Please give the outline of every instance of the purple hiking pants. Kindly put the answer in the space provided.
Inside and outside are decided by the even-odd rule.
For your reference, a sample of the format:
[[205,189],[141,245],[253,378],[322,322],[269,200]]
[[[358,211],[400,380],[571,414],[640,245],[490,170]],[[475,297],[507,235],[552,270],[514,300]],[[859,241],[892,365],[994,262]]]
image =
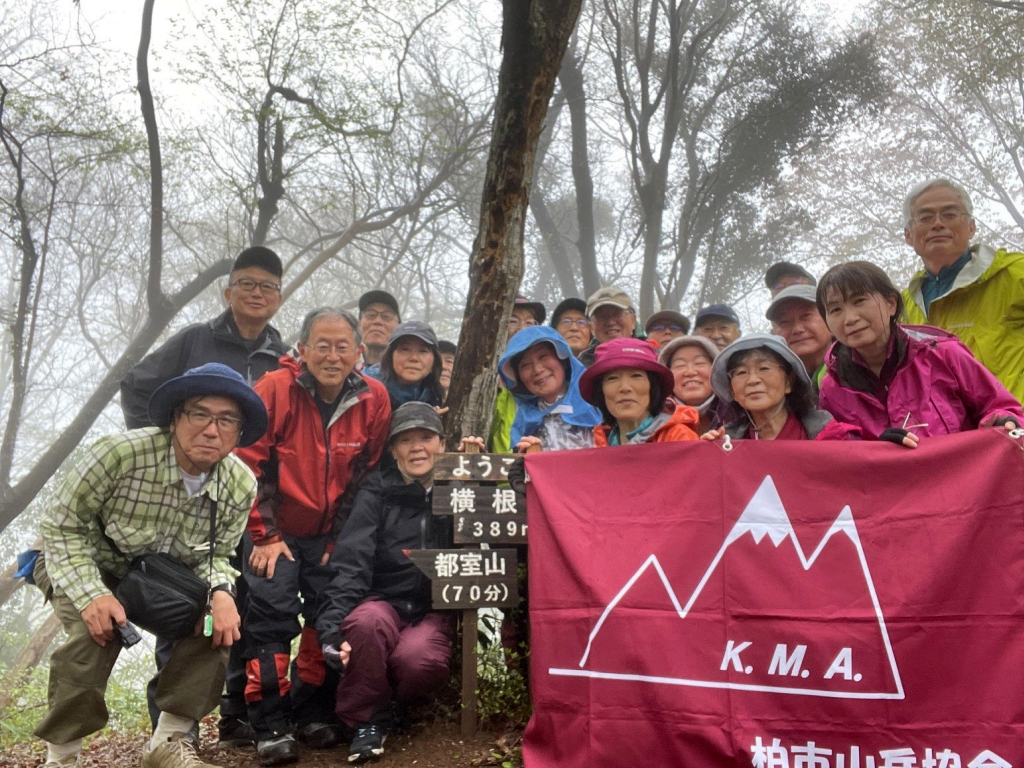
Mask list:
[[352,647],[351,657],[343,678],[337,687],[336,714],[341,721],[353,728],[369,722],[376,706],[392,699],[404,703],[413,703],[426,699],[448,678],[453,633],[452,614],[429,613],[417,624],[411,625],[402,620],[390,603],[376,599],[369,599],[356,607],[341,624],[343,637]]

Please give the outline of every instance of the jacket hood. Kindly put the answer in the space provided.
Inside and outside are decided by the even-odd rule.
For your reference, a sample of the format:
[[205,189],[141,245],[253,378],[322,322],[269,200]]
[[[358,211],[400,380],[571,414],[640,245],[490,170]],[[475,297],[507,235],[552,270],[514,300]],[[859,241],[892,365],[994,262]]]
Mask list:
[[537,344],[547,342],[553,346],[558,356],[562,360],[572,359],[573,355],[566,341],[556,330],[550,327],[537,325],[530,327],[518,332],[510,339],[506,348],[499,360],[498,367],[499,374],[508,389],[514,393],[528,394],[520,385],[515,368],[512,364],[513,358],[523,353],[531,347]]
[[[498,363],[499,374],[516,401],[516,415],[511,427],[511,443],[514,448],[522,437],[535,433],[546,415],[557,414],[568,424],[583,427],[594,427],[601,423],[601,415],[598,409],[584,400],[579,392],[579,379],[586,370],[583,364],[574,357],[567,343],[555,329],[545,326],[534,326],[515,333]],[[566,394],[551,405],[543,405],[536,396],[528,394],[520,384],[512,363],[513,359],[538,343],[550,343],[558,356],[569,369],[568,386]]]

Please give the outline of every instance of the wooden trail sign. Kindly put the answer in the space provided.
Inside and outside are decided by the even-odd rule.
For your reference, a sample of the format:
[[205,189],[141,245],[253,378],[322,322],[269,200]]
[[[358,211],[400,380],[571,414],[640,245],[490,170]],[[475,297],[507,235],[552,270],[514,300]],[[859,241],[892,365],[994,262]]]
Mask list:
[[483,542],[491,544],[526,544],[527,524],[524,516],[517,516],[482,514],[460,514],[454,516],[453,523],[454,543],[459,544],[475,544]]
[[476,609],[483,607],[514,607],[518,602],[517,581],[517,555],[515,549],[451,549],[447,550],[410,550],[409,556],[417,567],[432,580],[433,610]]
[[434,469],[434,481],[439,482],[464,481],[469,482],[507,482],[509,468],[517,458],[506,454],[445,453],[437,456]]
[[[407,554],[432,581],[432,602],[434,610],[462,610],[462,734],[473,735],[477,727],[477,656],[476,651],[477,613],[480,608],[505,608],[518,606],[519,600],[517,573],[518,560],[515,549],[490,549],[469,548],[448,550],[411,550]],[[470,445],[465,453],[440,454],[435,459],[432,511],[436,515],[452,515],[455,544],[526,544],[526,510],[520,507],[514,490],[498,486],[507,482],[509,470],[518,458],[503,454],[480,454]]]

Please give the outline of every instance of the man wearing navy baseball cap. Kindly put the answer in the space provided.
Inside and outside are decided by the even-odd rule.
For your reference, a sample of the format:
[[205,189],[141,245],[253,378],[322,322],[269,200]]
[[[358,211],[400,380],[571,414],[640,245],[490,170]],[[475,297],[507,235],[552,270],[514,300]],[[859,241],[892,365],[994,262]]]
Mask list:
[[375,289],[366,292],[360,296],[358,304],[359,314],[359,329],[363,344],[363,367],[379,364],[389,342],[390,336],[401,321],[401,314],[397,300],[392,294],[384,290]]
[[742,335],[739,318],[733,308],[726,304],[719,303],[709,305],[701,309],[696,316],[694,334],[708,338],[721,350],[726,347]]

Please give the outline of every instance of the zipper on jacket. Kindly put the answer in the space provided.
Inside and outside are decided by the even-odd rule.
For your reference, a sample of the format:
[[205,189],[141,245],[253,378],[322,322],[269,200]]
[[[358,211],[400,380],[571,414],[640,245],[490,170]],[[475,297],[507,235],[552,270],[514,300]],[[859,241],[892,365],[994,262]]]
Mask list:
[[317,530],[317,535],[327,532],[323,530],[329,516],[331,504],[329,497],[329,482],[331,466],[331,444],[329,436],[329,432],[330,426],[324,428],[324,436],[326,455],[324,482],[324,493],[325,505],[324,512]]

